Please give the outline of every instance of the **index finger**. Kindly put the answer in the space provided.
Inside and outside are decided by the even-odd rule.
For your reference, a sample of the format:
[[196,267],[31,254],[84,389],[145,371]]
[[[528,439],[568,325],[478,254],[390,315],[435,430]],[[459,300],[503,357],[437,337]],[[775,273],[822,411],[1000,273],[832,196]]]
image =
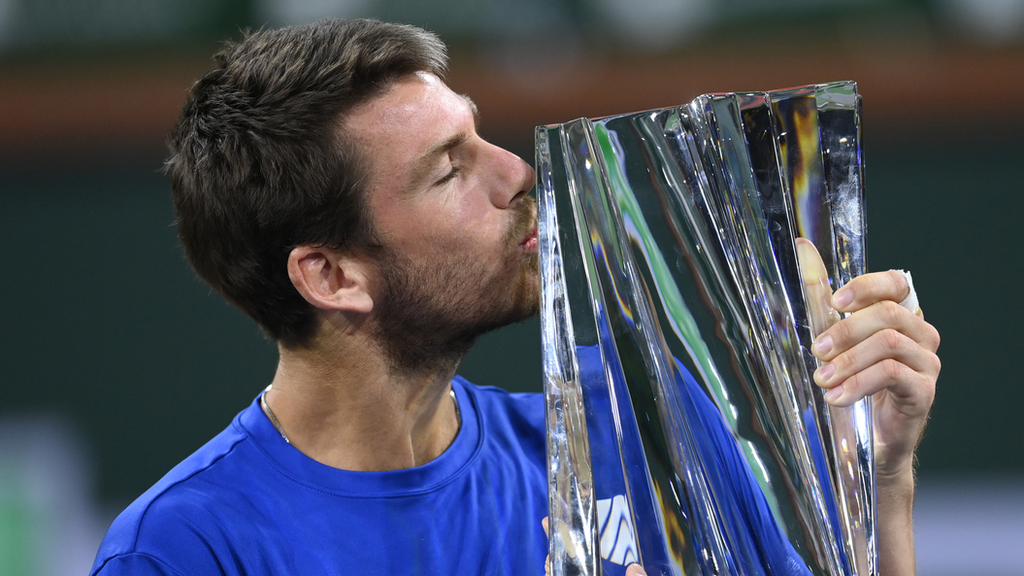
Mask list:
[[832,297],[832,305],[841,312],[853,312],[867,307],[878,302],[888,300],[898,303],[902,302],[910,293],[910,287],[905,276],[901,272],[894,270],[884,272],[872,273],[855,278],[837,291]]

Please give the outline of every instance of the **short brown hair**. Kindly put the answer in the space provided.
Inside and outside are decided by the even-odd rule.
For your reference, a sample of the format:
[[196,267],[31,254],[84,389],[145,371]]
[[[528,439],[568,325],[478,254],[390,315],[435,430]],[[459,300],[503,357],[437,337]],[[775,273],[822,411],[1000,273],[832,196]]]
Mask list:
[[374,240],[364,200],[365,163],[341,130],[344,114],[355,106],[385,92],[400,77],[422,70],[442,76],[447,63],[444,44],[433,34],[415,27],[368,20],[324,20],[311,24],[247,34],[241,42],[229,44],[215,56],[215,67],[193,85],[180,117],[170,136],[168,162],[178,233],[186,255],[198,275],[253,318],[269,336],[289,347],[307,344],[316,330],[316,310],[297,293],[287,274],[287,259],[292,248],[310,243],[336,249],[370,247]]

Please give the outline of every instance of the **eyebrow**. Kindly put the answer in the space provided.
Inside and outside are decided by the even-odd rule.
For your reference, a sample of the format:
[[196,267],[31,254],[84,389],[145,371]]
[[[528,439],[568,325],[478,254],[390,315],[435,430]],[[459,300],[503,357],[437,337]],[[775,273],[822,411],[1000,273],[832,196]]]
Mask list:
[[[446,154],[453,149],[459,146],[468,140],[469,136],[465,131],[454,135],[443,142],[433,147],[426,153],[418,159],[412,169],[412,182],[422,182],[428,178],[435,162],[438,157]],[[459,95],[466,101],[473,115],[475,129],[479,129],[480,117],[479,112],[475,103],[466,95]]]
[[476,104],[468,95],[464,94],[458,95],[467,103],[473,115],[475,128],[479,133],[480,123],[480,113],[478,108]]

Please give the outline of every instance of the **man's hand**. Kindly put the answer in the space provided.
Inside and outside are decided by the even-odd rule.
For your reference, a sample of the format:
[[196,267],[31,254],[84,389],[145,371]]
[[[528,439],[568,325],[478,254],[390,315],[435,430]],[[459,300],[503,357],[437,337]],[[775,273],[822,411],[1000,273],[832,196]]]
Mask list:
[[[914,452],[923,432],[934,397],[940,362],[936,354],[939,343],[938,331],[924,320],[919,307],[912,312],[900,304],[912,290],[903,274],[895,271],[869,274],[856,278],[833,294],[829,294],[823,264],[810,242],[799,238],[797,245],[802,274],[809,298],[809,311],[816,328],[824,328],[813,343],[812,352],[824,362],[814,374],[815,383],[827,390],[825,400],[835,406],[847,406],[867,396],[873,396],[874,437],[876,470],[879,573],[888,576],[916,575],[913,529]],[[830,326],[828,306],[849,315]]]
[[848,406],[866,396],[874,395],[874,417],[877,472],[880,477],[912,473],[914,450],[922,434],[934,396],[940,364],[936,351],[940,341],[938,331],[917,314],[898,304],[908,295],[910,288],[904,275],[894,271],[859,276],[832,295],[831,303],[834,308],[849,315],[822,332],[814,342],[812,352],[825,363],[814,374],[816,383],[826,389],[825,400],[836,406]]

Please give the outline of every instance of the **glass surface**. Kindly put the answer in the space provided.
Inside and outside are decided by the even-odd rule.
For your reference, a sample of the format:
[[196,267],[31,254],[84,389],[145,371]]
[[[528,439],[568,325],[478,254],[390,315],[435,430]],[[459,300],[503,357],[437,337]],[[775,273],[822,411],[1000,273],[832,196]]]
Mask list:
[[539,127],[536,131],[542,286],[542,323],[549,435],[552,574],[619,574],[628,563],[641,562],[650,574],[874,574],[870,405],[841,410],[829,408],[809,376],[818,365],[808,350],[815,334],[837,318],[825,300],[833,289],[864,271],[864,232],[859,133],[859,97],[852,81],[761,93],[706,94],[680,107]]

